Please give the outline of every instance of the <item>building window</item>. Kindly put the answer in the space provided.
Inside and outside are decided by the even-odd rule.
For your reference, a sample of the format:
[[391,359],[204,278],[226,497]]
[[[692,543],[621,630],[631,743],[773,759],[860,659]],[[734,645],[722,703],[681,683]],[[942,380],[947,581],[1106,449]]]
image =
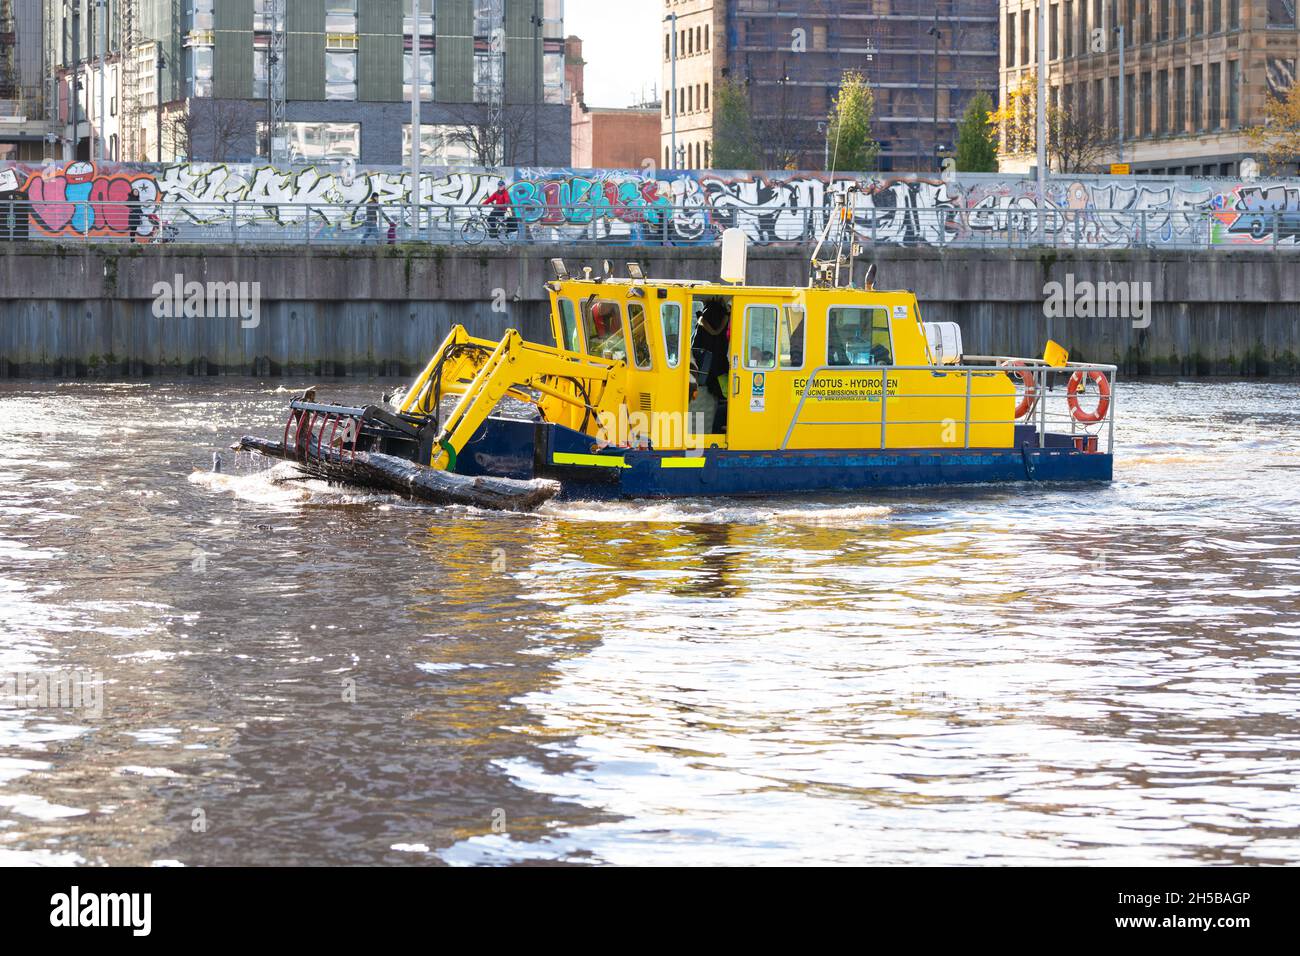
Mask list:
[[1059,14],[1060,8],[1058,4],[1052,4],[1050,8],[1049,17],[1049,49],[1048,54],[1049,60],[1054,60],[1058,59],[1059,49]]
[[1134,139],[1138,121],[1136,114],[1136,94],[1137,74],[1132,74],[1127,79],[1125,86],[1125,139]]
[[1199,36],[1203,34],[1204,30],[1204,0],[1191,0],[1190,4],[1191,10],[1191,33],[1195,36]]
[[1007,68],[1016,66],[1016,13],[1009,12],[1006,17],[1005,56]]
[[327,33],[353,35],[357,34],[357,0],[326,0],[326,19],[325,28]]
[[1294,29],[1296,25],[1296,0],[1268,0],[1267,6],[1268,10],[1267,25],[1269,29]]
[[1174,4],[1175,18],[1175,24],[1174,35],[1178,38],[1184,38],[1187,34],[1187,3],[1182,0],[1177,0]]
[[1173,131],[1177,134],[1181,134],[1186,131],[1186,70],[1183,66],[1174,71]]
[[1143,112],[1139,136],[1149,136],[1153,131],[1153,122],[1152,72],[1143,72],[1141,76],[1141,107]]
[[1190,103],[1191,113],[1191,125],[1194,131],[1201,131],[1205,130],[1204,121],[1204,75],[1203,66],[1195,64],[1192,68],[1192,82]]
[[[1210,19],[1209,32],[1214,33],[1222,30],[1222,0],[1211,0],[1210,5]],[[1231,1],[1236,3],[1236,0]]]
[[1208,115],[1209,129],[1216,130],[1220,128],[1222,120],[1221,101],[1222,67],[1221,63],[1211,63],[1209,70],[1209,87],[1208,92],[1209,96]]
[[[310,122],[288,122],[284,124],[290,162],[309,162],[323,160],[359,159],[361,130],[360,123]],[[258,121],[257,132],[259,141],[266,141],[266,121]]]
[[543,102],[550,104],[564,104],[566,100],[565,95],[565,58],[563,52],[544,52],[543,59]]
[[214,29],[214,0],[195,0],[194,5],[193,30],[210,31]]
[[1228,90],[1228,126],[1234,130],[1240,126],[1239,106],[1240,65],[1238,60],[1229,60],[1227,74]]
[[1072,0],[1066,0],[1063,6],[1064,21],[1063,26],[1063,58],[1069,58],[1074,56],[1074,46],[1073,42],[1074,34],[1074,5]]
[[1118,96],[1118,76],[1113,76],[1108,79],[1108,96],[1107,129],[1108,137],[1112,138],[1117,135],[1119,127],[1118,118],[1119,101]]
[[258,99],[266,99],[269,95],[269,49],[265,47],[255,47],[253,51],[253,98]]
[[1030,62],[1029,55],[1029,25],[1027,19],[1026,22],[1022,23],[1019,35],[1019,61],[1021,65],[1026,65]]
[[355,101],[357,97],[357,54],[355,50],[338,51],[329,49],[325,54],[326,62],[325,66],[326,100],[337,101]]
[[253,25],[254,32],[271,32],[274,26],[273,19],[273,0],[254,0]]
[[1240,29],[1240,4],[1235,2],[1230,2],[1228,6],[1228,30],[1235,31]]
[[[434,100],[434,69],[433,54],[422,49],[419,56],[419,71],[420,97],[421,101],[428,102]],[[403,74],[403,98],[405,102],[410,102],[412,98],[413,55],[409,50],[404,53]]]
[[195,97],[212,97],[213,88],[213,47],[209,45],[193,46],[189,51],[192,59],[191,95]]
[[1168,74],[1167,70],[1160,70],[1157,74],[1155,94],[1157,98],[1157,116],[1158,132],[1162,135],[1167,135],[1170,131]]
[[[468,142],[465,128],[453,125],[429,125],[421,124],[421,162],[441,166],[478,165],[478,157],[472,145]],[[409,123],[403,125],[403,154],[405,163],[411,158],[412,128]]]

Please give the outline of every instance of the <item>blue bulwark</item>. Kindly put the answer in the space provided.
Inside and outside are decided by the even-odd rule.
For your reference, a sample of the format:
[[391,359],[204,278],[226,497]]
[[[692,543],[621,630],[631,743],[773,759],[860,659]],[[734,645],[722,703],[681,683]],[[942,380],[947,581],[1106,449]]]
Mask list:
[[[1067,482],[1104,482],[1113,479],[1113,455],[1083,452],[1064,442],[1050,442],[1043,448],[1027,443],[1004,449],[930,449],[883,451],[839,450],[743,451],[711,450],[690,454],[599,447],[589,436],[555,424],[523,423],[494,427],[490,418],[461,456],[474,464],[460,471],[507,474],[511,477],[552,477],[564,483],[563,497],[636,498],[724,496],[770,496],[797,493],[931,485],[1036,481]],[[537,428],[536,442],[525,431]]]

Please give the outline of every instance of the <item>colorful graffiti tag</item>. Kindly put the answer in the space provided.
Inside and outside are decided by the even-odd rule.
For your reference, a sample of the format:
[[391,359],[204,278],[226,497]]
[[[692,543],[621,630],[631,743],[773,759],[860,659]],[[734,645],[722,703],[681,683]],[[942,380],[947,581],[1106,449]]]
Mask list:
[[[536,238],[687,243],[715,242],[724,228],[741,228],[756,243],[804,243],[815,239],[827,219],[834,194],[856,185],[852,218],[858,234],[868,242],[907,245],[975,243],[1024,237],[1035,224],[1036,186],[1030,178],[1012,175],[960,175],[942,178],[920,175],[716,171],[584,170],[519,167],[498,169],[432,168],[422,174],[420,235],[436,241],[456,238],[459,225],[504,184],[514,213]],[[146,241],[158,225],[158,210],[186,237],[219,241],[236,236],[295,242],[317,237],[359,238],[365,230],[365,203],[373,194],[404,218],[412,192],[408,173],[397,169],[359,169],[343,164],[281,169],[269,166],[187,163],[158,166],[80,163],[0,166],[0,203],[16,199],[30,213],[31,238],[114,237]],[[1046,198],[1053,215],[1045,227],[1051,238],[1065,244],[1105,248],[1147,245],[1300,245],[1300,181],[1073,177],[1053,179]],[[132,216],[124,204],[135,189],[143,214]]]
[[21,200],[35,234],[51,237],[128,237],[134,223],[137,236],[143,238],[150,234],[154,224],[143,214],[132,216],[128,202],[139,202],[142,212],[148,212],[159,198],[154,176],[146,172],[124,168],[103,173],[91,162],[74,162],[63,166],[50,164],[35,170],[10,167],[0,171],[0,201]]

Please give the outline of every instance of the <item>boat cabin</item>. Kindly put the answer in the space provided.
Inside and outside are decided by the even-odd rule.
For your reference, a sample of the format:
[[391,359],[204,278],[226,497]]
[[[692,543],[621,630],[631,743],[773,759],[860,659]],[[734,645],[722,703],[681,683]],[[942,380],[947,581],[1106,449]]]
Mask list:
[[961,343],[954,327],[925,326],[913,293],[842,287],[769,287],[646,278],[573,278],[562,275],[547,285],[556,347],[597,362],[626,363],[626,404],[631,442],[665,450],[700,448],[743,450],[976,447],[1005,448],[1014,444],[1015,386],[1003,371],[958,369]]

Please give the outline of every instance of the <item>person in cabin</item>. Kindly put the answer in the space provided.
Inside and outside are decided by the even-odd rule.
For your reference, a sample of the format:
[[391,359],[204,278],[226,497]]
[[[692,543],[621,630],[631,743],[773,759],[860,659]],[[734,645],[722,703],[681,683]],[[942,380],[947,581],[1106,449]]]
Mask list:
[[710,358],[706,388],[716,401],[711,433],[720,434],[725,431],[728,392],[726,387],[729,374],[729,351],[730,343],[728,310],[720,299],[710,299],[705,304],[698,317],[693,348],[705,351]]

